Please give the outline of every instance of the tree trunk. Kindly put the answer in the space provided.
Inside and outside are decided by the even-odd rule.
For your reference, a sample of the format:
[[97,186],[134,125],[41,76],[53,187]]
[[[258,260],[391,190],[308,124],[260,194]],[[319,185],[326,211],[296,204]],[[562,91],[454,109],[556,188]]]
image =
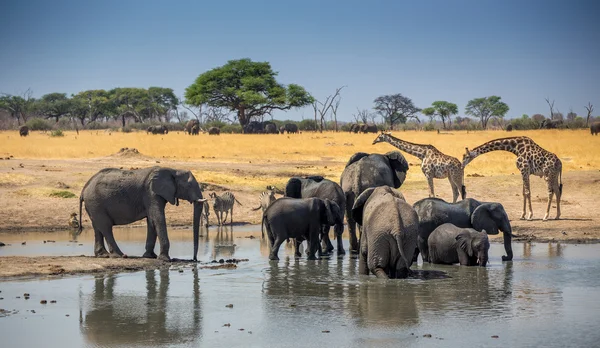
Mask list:
[[85,118],[81,118],[80,120],[83,128],[84,125],[85,127]]
[[238,121],[242,127],[242,133],[244,128],[249,122],[247,121],[249,121],[246,117],[245,112],[245,108],[241,107],[237,110]]
[[121,114],[122,122],[122,126],[124,129],[125,125],[125,114],[123,114],[122,116]]

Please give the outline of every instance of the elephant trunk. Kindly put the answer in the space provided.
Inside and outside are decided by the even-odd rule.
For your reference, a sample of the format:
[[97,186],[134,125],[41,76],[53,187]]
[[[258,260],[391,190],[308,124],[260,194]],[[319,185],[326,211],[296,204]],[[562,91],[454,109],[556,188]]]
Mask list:
[[197,261],[197,256],[199,240],[199,235],[200,221],[202,213],[203,207],[203,203],[201,202],[197,202],[197,201],[192,204],[194,204],[193,221],[193,240],[194,246],[193,257],[193,261]]
[[510,230],[508,231],[503,231],[504,247],[507,255],[506,256],[502,256],[502,261],[512,261],[513,257],[512,244],[511,246],[512,236],[512,231]]

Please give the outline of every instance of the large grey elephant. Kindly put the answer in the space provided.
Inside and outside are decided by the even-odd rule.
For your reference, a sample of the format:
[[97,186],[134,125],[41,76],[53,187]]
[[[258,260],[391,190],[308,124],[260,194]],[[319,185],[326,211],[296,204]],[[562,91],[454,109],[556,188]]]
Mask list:
[[293,133],[299,133],[299,130],[297,125],[293,123],[287,123],[283,126],[285,126],[285,130],[286,130],[288,134]]
[[354,204],[352,210],[353,219],[362,227],[362,233],[360,241],[359,273],[367,275],[371,272],[379,278],[406,278],[409,273],[417,243],[418,227],[418,217],[412,206],[406,202],[402,194],[398,191],[386,185],[367,189],[359,195]]
[[598,135],[599,132],[600,134],[600,122],[595,122],[590,125],[590,130],[592,135]]
[[[143,257],[156,258],[154,248],[158,237],[160,245],[160,254],[158,258],[166,261],[170,260],[169,253],[169,245],[165,216],[165,206],[167,202],[178,206],[180,198],[194,204],[193,225],[194,253],[192,258],[196,261],[197,256],[200,220],[204,201],[200,187],[192,172],[155,166],[148,168],[133,170],[122,170],[114,168],[107,168],[103,169],[93,176],[85,185],[81,193],[79,205],[80,214],[80,227],[78,232],[81,233],[81,216],[83,203],[92,223],[95,234],[94,254],[98,257],[126,257],[119,248],[113,236],[113,226],[128,224],[146,218],[147,224],[147,231],[146,250]],[[105,249],[104,238],[107,241],[110,253]]]
[[359,126],[359,128],[360,132],[365,133],[377,133],[378,131],[377,126],[373,124],[363,124]]
[[265,125],[265,133],[270,134],[278,134],[278,130],[276,125],[274,123],[270,123]]
[[200,127],[199,120],[194,119],[188,121],[185,126],[185,131],[190,135],[192,135],[192,128],[196,125],[198,126],[198,130]]
[[409,168],[408,163],[401,153],[397,151],[392,151],[383,155],[379,154],[369,154],[361,152],[355,153],[349,160],[341,176],[340,183],[346,199],[346,209],[351,252],[358,252],[359,247],[356,232],[356,225],[351,210],[357,197],[368,188],[386,185],[395,188],[399,188],[405,180],[406,174]]
[[[339,219],[340,223],[335,225],[334,230],[334,234],[337,240],[337,246],[338,254],[345,254],[343,246],[342,235],[344,228],[343,221],[345,209],[345,196],[341,187],[336,183],[321,176],[310,176],[305,178],[297,177],[290,178],[286,185],[285,190],[285,196],[293,198],[310,198],[314,197],[324,199],[328,199],[334,202],[339,206],[341,215]],[[322,248],[328,253],[334,250],[329,237],[330,225],[324,224],[322,230],[322,240],[323,244]]]
[[[342,223],[340,219],[342,215],[339,207],[335,202],[318,198],[308,198],[304,199],[288,198],[284,197],[273,202],[265,212],[263,216],[263,222],[266,229],[271,249],[269,259],[272,260],[279,260],[278,255],[279,248],[284,241],[290,238],[294,238],[297,240],[296,247],[305,239],[308,244],[308,260],[315,260],[317,251],[321,257],[321,249],[319,246],[319,237],[322,225],[326,224],[332,226]],[[298,248],[296,248],[295,255],[299,257],[300,255]]]
[[504,239],[504,245],[507,255],[502,257],[502,261],[511,261],[513,257],[511,242],[512,238],[512,230],[508,216],[501,203],[491,202],[480,202],[472,198],[468,198],[456,203],[450,203],[438,198],[426,198],[412,204],[419,217],[419,224],[418,251],[413,259],[415,262],[419,251],[422,256],[423,262],[429,261],[428,244],[428,239],[433,231],[439,226],[445,223],[451,223],[458,227],[465,228],[472,228],[478,231],[485,230],[488,235],[496,235],[502,230]]
[[435,229],[428,238],[428,242],[429,262],[436,264],[453,264],[458,263],[465,266],[480,266],[485,267],[488,260],[488,253],[490,246],[488,236],[485,230],[480,231],[470,228],[460,228],[450,223],[445,223]]

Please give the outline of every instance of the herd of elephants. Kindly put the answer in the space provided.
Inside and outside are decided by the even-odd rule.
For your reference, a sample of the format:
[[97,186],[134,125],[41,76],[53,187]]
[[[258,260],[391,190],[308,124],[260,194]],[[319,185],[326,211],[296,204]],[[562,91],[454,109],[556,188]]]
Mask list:
[[[385,142],[422,160],[421,168],[429,185],[429,196],[412,204],[407,203],[400,190],[410,166],[400,151],[391,151],[384,154],[357,152],[349,158],[338,183],[320,176],[294,177],[287,182],[281,198],[275,199],[275,187],[271,186],[259,195],[260,206],[253,210],[262,209],[262,224],[270,245],[269,260],[278,260],[278,250],[284,241],[294,241],[295,257],[300,257],[299,245],[306,240],[308,260],[313,260],[335,250],[329,237],[329,229],[333,225],[338,254],[345,254],[342,238],[345,215],[348,227],[350,252],[359,253],[359,270],[361,274],[373,274],[381,278],[404,278],[411,274],[410,267],[420,254],[424,262],[473,266],[486,266],[490,245],[488,236],[502,233],[506,255],[502,256],[503,261],[512,261],[512,230],[507,213],[500,202],[484,202],[468,197],[464,181],[464,167],[479,155],[492,151],[509,151],[517,156],[516,164],[523,178],[523,219],[532,219],[529,176],[533,174],[544,178],[548,186],[548,204],[544,220],[548,218],[552,200],[556,196],[557,207],[556,218],[560,218],[560,200],[562,192],[562,164],[556,155],[543,149],[532,140],[524,136],[494,139],[464,153],[462,162],[441,152],[432,145],[407,142],[382,131],[372,143]],[[147,236],[144,257],[170,261],[165,209],[166,203],[177,205],[181,199],[193,204],[193,260],[196,261],[202,216],[207,216],[211,201],[215,213],[220,214],[219,225],[225,221],[229,212],[232,217],[235,198],[229,190],[221,195],[203,196],[202,187],[190,171],[161,167],[151,167],[132,170],[105,168],[91,177],[82,190],[79,202],[79,233],[82,228],[81,222],[82,204],[88,214],[95,233],[94,254],[98,257],[126,257],[117,245],[112,230],[114,225],[124,225],[143,219],[147,221]],[[448,202],[435,197],[433,179],[447,178],[452,186],[453,202]],[[160,245],[159,256],[154,251],[157,239]]]

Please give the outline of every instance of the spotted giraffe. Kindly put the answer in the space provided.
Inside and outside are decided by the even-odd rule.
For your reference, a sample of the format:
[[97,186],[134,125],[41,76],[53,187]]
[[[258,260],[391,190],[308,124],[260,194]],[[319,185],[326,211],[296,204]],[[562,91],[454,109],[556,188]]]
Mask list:
[[470,150],[466,148],[466,152],[463,158],[463,166],[469,164],[473,159],[482,154],[493,151],[509,151],[517,156],[516,166],[521,173],[523,182],[523,211],[521,219],[525,219],[527,202],[529,207],[529,214],[527,219],[531,220],[533,213],[532,208],[529,176],[533,174],[542,177],[546,181],[548,188],[548,199],[546,213],[543,220],[547,220],[550,211],[553,195],[556,195],[557,203],[557,212],[556,219],[560,219],[560,201],[562,193],[562,164],[559,158],[555,154],[545,150],[528,137],[524,136],[495,139]]
[[422,161],[421,168],[428,182],[430,194],[429,197],[435,197],[433,178],[440,179],[448,178],[452,188],[453,196],[453,202],[456,202],[460,191],[461,199],[466,199],[466,189],[464,185],[464,169],[460,162],[457,158],[444,154],[432,145],[418,144],[413,143],[396,138],[389,133],[382,133],[373,141],[373,144],[382,142],[386,142],[399,149],[418,158]]

